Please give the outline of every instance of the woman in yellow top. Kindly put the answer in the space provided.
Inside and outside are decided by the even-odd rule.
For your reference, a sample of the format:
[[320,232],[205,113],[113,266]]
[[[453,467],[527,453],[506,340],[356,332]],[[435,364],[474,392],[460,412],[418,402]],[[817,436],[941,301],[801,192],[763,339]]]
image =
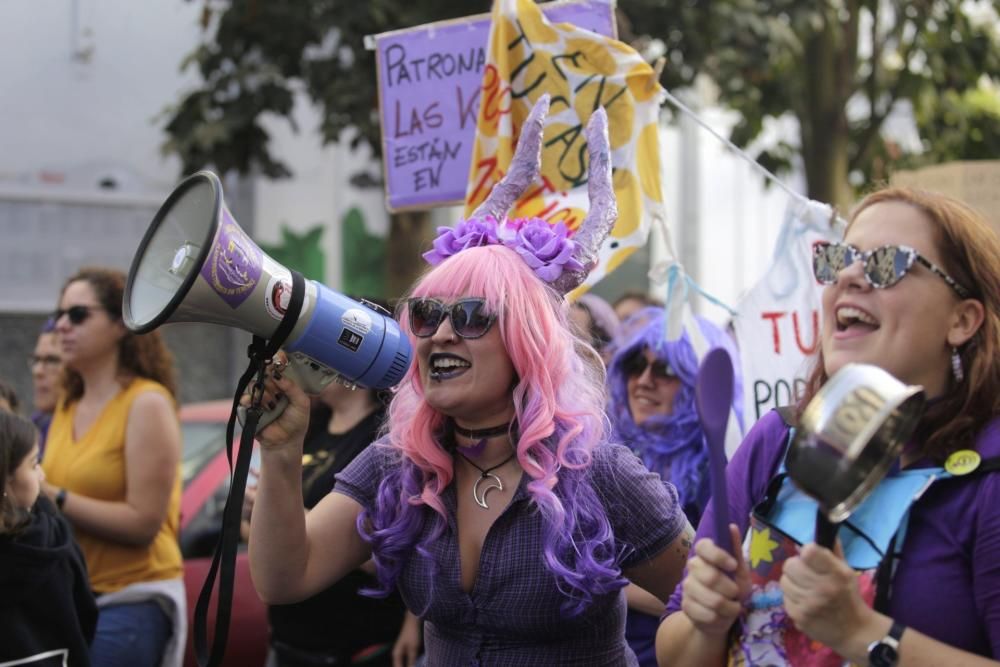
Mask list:
[[85,267],[63,285],[55,320],[65,369],[62,380],[62,394],[51,424],[43,464],[47,480],[44,489],[73,525],[88,566],[91,587],[98,596],[100,611],[96,635],[91,650],[91,662],[101,667],[179,665],[186,629],[181,556],[177,541],[181,485],[179,471],[181,437],[174,399],[175,385],[171,356],[157,333],[136,336],[122,324],[121,308],[125,276],[116,270]]

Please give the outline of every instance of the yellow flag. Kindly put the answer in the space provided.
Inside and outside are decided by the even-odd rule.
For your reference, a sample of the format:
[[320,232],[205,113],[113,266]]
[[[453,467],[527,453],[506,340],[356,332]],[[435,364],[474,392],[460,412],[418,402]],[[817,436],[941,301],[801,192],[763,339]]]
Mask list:
[[630,46],[567,23],[550,24],[533,0],[495,0],[468,188],[465,212],[467,216],[483,201],[510,165],[520,128],[537,98],[548,92],[552,101],[544,133],[540,181],[529,187],[510,213],[509,217],[538,217],[576,230],[588,211],[586,125],[594,110],[602,106],[607,111],[614,181],[619,218],[600,252],[599,263],[576,293],[586,289],[619,266],[636,249],[646,243],[653,216],[664,216],[660,177],[658,121],[661,93],[653,68]]

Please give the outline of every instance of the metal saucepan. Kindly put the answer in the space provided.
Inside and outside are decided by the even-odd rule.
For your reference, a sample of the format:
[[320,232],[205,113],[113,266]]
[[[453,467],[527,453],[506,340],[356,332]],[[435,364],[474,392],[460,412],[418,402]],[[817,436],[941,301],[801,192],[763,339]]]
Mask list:
[[788,474],[795,484],[819,503],[816,542],[829,548],[833,546],[839,524],[848,518],[885,476],[919,421],[924,409],[925,395],[922,387],[906,385],[881,368],[866,364],[847,364],[830,378],[805,408],[786,458]]

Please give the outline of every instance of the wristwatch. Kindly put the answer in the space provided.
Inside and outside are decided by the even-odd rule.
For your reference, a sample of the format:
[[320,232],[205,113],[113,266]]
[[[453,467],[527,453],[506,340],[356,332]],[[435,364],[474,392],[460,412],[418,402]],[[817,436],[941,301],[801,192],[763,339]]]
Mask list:
[[901,637],[906,628],[903,624],[894,621],[891,628],[886,636],[880,640],[871,643],[868,647],[868,659],[870,667],[893,667],[897,664],[899,656],[899,645]]
[[58,509],[62,511],[68,494],[66,488],[60,488],[56,494],[55,499],[55,503]]

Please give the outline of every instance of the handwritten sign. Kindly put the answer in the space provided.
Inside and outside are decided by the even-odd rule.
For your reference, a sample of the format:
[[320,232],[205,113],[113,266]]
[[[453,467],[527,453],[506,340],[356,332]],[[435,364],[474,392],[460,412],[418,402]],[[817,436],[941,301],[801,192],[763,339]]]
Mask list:
[[[387,208],[391,211],[439,206],[461,203],[465,197],[481,96],[490,28],[490,14],[485,14],[452,21],[440,22],[376,36],[376,56]],[[553,22],[565,22],[608,36],[616,36],[613,5],[606,0],[568,0],[542,5],[543,12]]]

